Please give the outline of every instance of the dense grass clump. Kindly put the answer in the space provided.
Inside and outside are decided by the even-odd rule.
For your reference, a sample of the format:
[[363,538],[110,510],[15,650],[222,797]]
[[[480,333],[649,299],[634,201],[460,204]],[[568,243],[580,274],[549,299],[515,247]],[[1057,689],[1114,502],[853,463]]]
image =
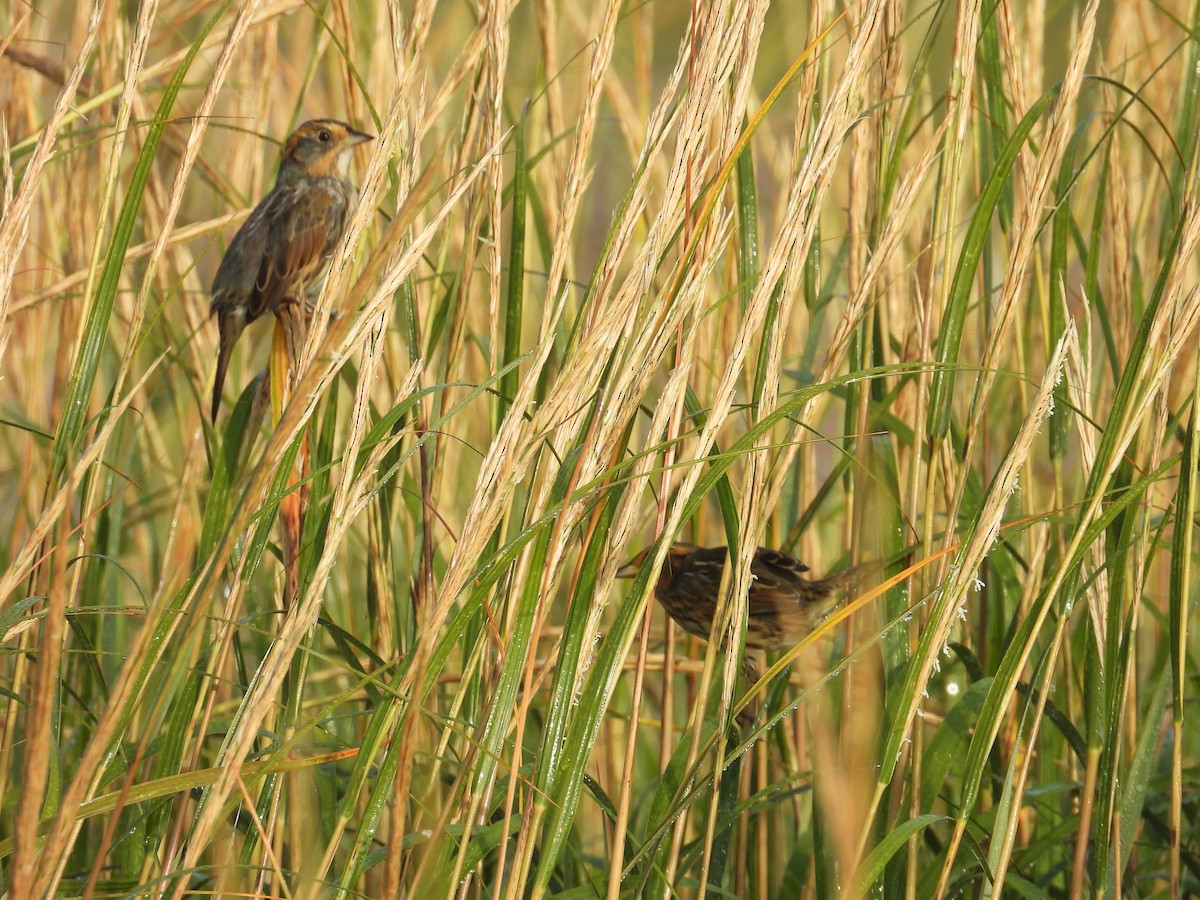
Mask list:
[[[0,559],[0,887],[10,896],[510,897],[1179,896],[1200,893],[1196,600],[1200,278],[1198,161],[1200,2],[835,3],[435,1],[44,3],[0,9],[0,500],[10,521]],[[290,315],[253,324],[235,352],[217,425],[205,417],[218,337],[206,289],[237,224],[272,184],[280,140],[301,120],[335,116],[377,136],[351,171],[362,194],[311,327]],[[870,586],[750,685],[739,669],[751,556],[762,545],[801,556],[819,576],[864,560],[884,561]],[[659,563],[674,540],[731,546],[712,643],[683,635],[652,600]],[[618,567],[651,546],[635,579],[616,581]]]

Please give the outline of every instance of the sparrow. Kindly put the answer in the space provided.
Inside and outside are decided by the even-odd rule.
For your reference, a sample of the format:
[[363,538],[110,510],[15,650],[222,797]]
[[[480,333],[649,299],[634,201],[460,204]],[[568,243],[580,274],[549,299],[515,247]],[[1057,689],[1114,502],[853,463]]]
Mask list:
[[[869,563],[851,568],[822,579],[810,579],[804,575],[810,568],[790,555],[767,548],[758,548],[752,558],[743,671],[749,681],[757,681],[765,660],[764,652],[794,646],[813,630],[837,602],[840,592],[868,571],[878,568],[877,564]],[[727,547],[701,547],[685,543],[675,543],[669,549],[655,586],[655,596],[675,622],[687,632],[707,640],[710,636],[723,572],[728,554]],[[618,577],[633,577],[651,551],[646,548],[617,572]]]
[[220,338],[218,358],[212,394],[211,416],[215,423],[232,350],[245,326],[267,312],[276,312],[282,305],[302,302],[310,313],[329,271],[332,256],[343,235],[356,190],[347,178],[350,150],[373,137],[333,119],[315,119],[301,124],[285,142],[275,185],[258,204],[235,235],[219,265],[211,287],[211,313],[217,317]]

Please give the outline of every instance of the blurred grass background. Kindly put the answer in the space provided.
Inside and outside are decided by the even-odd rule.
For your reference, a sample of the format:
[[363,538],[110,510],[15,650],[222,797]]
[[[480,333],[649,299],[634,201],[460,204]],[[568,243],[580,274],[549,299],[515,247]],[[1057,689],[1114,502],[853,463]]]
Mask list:
[[[1200,211],[1196,185],[1200,4],[1064,2],[555,2],[551,0],[48,3],[0,8],[0,505],[9,512],[0,573],[0,882],[8,896],[422,897],[1182,896],[1200,893],[1195,595]],[[251,326],[235,354],[217,427],[204,415],[218,341],[206,290],[228,239],[273,181],[280,141],[303,119],[333,115],[379,137],[354,159],[363,198],[323,299],[341,314],[317,317],[301,350],[265,321]],[[679,633],[652,601],[655,563],[674,539],[734,547],[720,625],[739,638],[753,547],[792,551],[821,574],[862,559],[893,560],[880,582],[751,686],[738,676],[738,659]],[[651,543],[656,550],[633,582],[613,581],[617,567]]]

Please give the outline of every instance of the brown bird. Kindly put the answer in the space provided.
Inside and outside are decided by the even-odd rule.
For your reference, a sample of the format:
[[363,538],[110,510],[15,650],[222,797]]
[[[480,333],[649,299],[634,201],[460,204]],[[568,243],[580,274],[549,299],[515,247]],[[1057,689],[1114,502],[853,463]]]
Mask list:
[[303,302],[310,312],[328,274],[331,256],[343,236],[348,213],[357,193],[346,176],[351,148],[373,138],[337,120],[320,119],[303,123],[285,142],[275,187],[262,199],[235,235],[219,265],[211,290],[211,312],[218,318],[220,345],[212,396],[212,418],[215,422],[231,352],[245,326],[268,311],[275,312],[284,304]]
[[[751,563],[752,582],[748,594],[748,617],[743,671],[749,681],[757,681],[764,662],[764,651],[794,646],[818,625],[837,601],[839,592],[879,565],[870,562],[821,579],[812,580],[802,575],[810,569],[797,559],[776,550],[758,548]],[[722,576],[728,553],[727,547],[700,547],[685,543],[674,543],[669,550],[655,586],[655,595],[666,611],[685,631],[707,640],[710,635]],[[648,548],[640,553],[617,573],[621,577],[632,577],[650,552]]]

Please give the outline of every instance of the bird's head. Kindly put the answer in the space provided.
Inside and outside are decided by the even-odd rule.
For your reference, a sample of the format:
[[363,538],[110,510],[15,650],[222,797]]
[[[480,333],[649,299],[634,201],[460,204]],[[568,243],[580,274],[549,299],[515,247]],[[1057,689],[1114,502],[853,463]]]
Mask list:
[[299,126],[284,144],[281,171],[286,172],[290,168],[296,173],[317,177],[344,175],[349,161],[349,151],[356,145],[374,139],[371,135],[360,132],[345,123],[330,119],[309,120]]
[[[663,566],[662,574],[669,577],[669,573],[694,551],[698,549],[695,545],[683,542],[676,542],[668,550]],[[616,574],[618,578],[627,578],[634,577],[645,561],[646,557],[651,553],[654,547],[648,547],[640,552],[632,559],[618,570]]]

